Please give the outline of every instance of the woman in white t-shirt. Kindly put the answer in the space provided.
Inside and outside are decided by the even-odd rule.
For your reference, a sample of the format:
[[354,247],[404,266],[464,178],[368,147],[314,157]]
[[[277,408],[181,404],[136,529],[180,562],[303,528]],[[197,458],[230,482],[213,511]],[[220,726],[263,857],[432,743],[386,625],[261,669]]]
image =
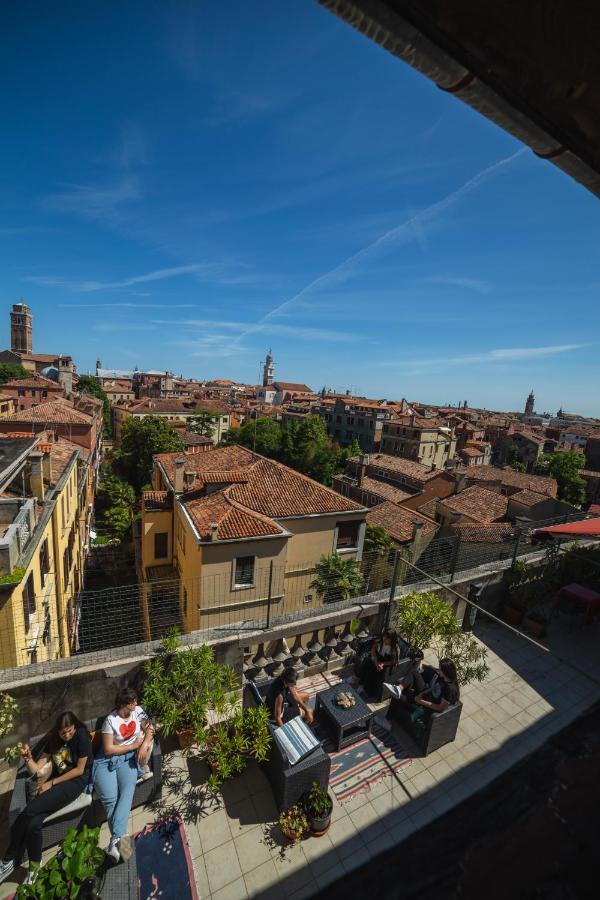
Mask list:
[[128,687],[118,693],[113,711],[106,717],[102,726],[102,748],[94,763],[94,785],[104,805],[111,834],[111,838],[107,852],[115,861],[129,858],[133,850],[130,837],[127,833],[127,825],[137,780],[147,765],[151,753],[154,730],[142,708],[138,704],[137,693]]

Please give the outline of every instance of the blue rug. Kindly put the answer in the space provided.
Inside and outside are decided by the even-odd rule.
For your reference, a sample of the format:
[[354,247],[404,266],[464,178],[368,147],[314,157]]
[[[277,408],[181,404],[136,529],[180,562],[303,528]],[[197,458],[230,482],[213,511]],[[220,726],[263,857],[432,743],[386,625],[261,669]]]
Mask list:
[[138,876],[138,900],[170,900],[175,897],[179,900],[198,900],[192,861],[182,821],[177,818],[170,818],[146,828],[135,836],[135,847]]

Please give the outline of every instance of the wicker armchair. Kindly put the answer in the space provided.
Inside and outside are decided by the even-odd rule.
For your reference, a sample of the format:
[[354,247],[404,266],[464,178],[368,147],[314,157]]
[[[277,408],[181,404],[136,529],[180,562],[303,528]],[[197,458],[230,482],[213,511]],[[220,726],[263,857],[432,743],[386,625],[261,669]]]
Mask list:
[[[291,766],[285,754],[273,737],[270,748],[268,759],[261,765],[270,783],[278,808],[284,810],[297,803],[316,781],[324,789],[328,788],[331,763],[330,758],[321,746],[316,747],[310,754],[293,766]],[[264,704],[268,685],[259,687],[253,684],[247,685],[245,695],[246,702],[256,705],[261,702]],[[269,728],[273,736],[276,726],[269,722]]]
[[425,756],[447,743],[452,742],[456,735],[463,704],[459,702],[449,707],[444,712],[432,712],[420,723],[414,722],[411,715],[415,708],[404,701],[395,698],[391,701],[388,715],[390,719],[399,723],[404,730],[408,732]]
[[[60,811],[49,816],[42,828],[43,850],[61,842],[70,828],[80,828],[85,824],[91,827],[99,826],[106,818],[103,805],[95,794],[84,794],[66,806],[64,814]],[[158,736],[155,735],[153,749],[149,763],[152,773],[152,777],[137,783],[131,808],[143,805],[152,797],[158,795],[162,784],[162,753]],[[28,774],[24,761],[20,761],[9,807],[9,825],[11,826],[27,804],[26,785]],[[41,751],[45,735],[36,737],[31,740],[32,751],[35,758]],[[104,720],[104,716],[86,723],[90,733],[100,730]]]

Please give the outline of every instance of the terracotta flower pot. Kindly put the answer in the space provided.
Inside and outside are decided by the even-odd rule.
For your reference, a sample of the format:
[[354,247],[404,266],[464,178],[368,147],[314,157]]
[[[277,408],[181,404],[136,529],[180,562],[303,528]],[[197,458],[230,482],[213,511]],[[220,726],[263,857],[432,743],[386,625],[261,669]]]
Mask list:
[[542,637],[546,634],[547,623],[531,617],[527,616],[523,617],[522,625],[523,629],[533,636]]
[[515,625],[519,625],[522,621],[525,612],[520,608],[511,606],[510,604],[504,603],[503,606],[503,618],[509,623]]

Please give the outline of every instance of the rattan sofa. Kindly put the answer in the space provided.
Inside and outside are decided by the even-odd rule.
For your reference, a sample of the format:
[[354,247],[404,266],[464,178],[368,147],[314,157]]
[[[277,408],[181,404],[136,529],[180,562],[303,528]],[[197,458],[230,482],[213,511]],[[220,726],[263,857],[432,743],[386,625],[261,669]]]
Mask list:
[[422,724],[416,724],[410,716],[415,707],[402,700],[393,698],[391,701],[388,715],[391,720],[398,722],[404,730],[408,732],[425,756],[455,739],[462,710],[462,703],[458,702],[442,712],[430,712]]
[[[271,786],[279,810],[285,810],[297,803],[316,781],[323,788],[328,789],[331,764],[330,758],[319,744],[308,756],[292,766],[274,738],[271,743],[268,760],[261,764]],[[264,701],[269,684],[260,686],[247,684],[245,694],[245,702],[254,705]],[[272,736],[277,726],[270,721],[269,726]]]
[[[91,827],[99,826],[106,818],[103,805],[97,796],[85,793],[59,811],[51,815],[45,820],[42,832],[44,849],[59,843],[65,836],[69,828],[79,828],[86,824]],[[141,806],[159,794],[162,783],[162,754],[159,738],[155,734],[153,749],[149,764],[153,776],[137,783],[131,808]],[[24,761],[20,761],[9,807],[9,825],[11,826],[26,805],[26,783],[28,774]],[[45,735],[31,739],[32,752],[35,758],[41,752]],[[90,733],[100,730],[105,716],[86,723]]]

